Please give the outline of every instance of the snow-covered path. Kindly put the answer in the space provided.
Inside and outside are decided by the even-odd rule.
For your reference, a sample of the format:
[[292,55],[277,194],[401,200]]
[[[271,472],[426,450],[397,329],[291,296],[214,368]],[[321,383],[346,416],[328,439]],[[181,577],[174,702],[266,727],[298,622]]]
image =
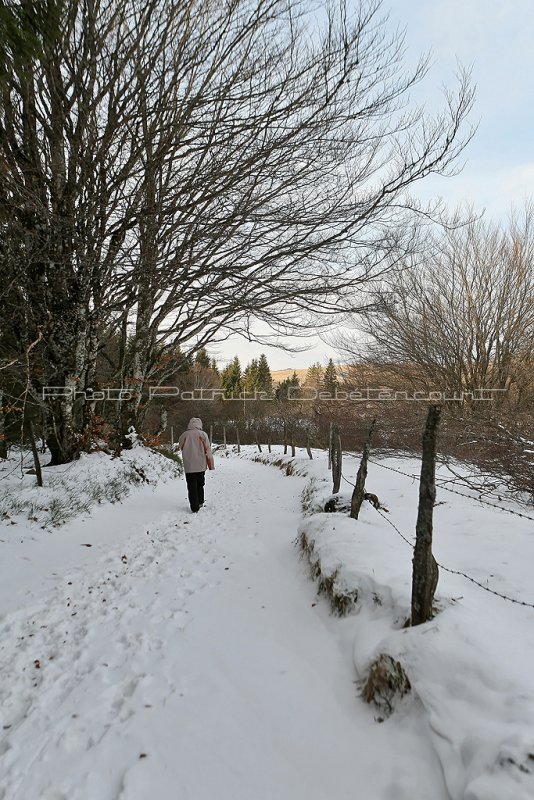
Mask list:
[[[71,547],[62,566],[60,550],[48,568],[46,592],[21,587],[24,605],[0,621],[0,800],[286,800],[409,800],[446,800],[436,756],[427,741],[424,719],[407,711],[379,725],[359,698],[354,682],[350,619],[333,619],[316,592],[292,543],[300,516],[299,495],[304,480],[249,461],[230,458],[218,460],[217,471],[208,475],[207,506],[195,517],[187,510],[184,485],[140,489],[135,500],[126,500],[107,533],[102,508],[90,520],[72,525],[75,544],[94,543],[74,564]],[[148,510],[153,522],[143,525]]]

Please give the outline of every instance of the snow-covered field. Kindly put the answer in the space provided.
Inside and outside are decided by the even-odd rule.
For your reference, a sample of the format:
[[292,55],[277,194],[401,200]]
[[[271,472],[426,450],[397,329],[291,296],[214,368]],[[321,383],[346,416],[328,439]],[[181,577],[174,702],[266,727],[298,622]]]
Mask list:
[[[523,800],[534,795],[534,715],[533,702],[534,610],[507,603],[456,576],[442,574],[437,593],[442,612],[417,631],[397,629],[409,601],[411,550],[369,506],[357,525],[339,514],[308,516],[303,523],[299,496],[315,476],[311,497],[328,491],[324,456],[297,464],[308,476],[287,477],[279,469],[252,462],[250,450],[242,457],[216,457],[216,471],[207,475],[207,504],[197,516],[189,514],[183,478],[154,483],[157,469],[113,506],[105,500],[57,527],[27,518],[26,510],[3,521],[0,534],[0,800],[209,800],[448,800]],[[531,572],[534,555],[533,523],[450,495],[436,509],[435,552],[440,562],[485,580],[504,593],[534,602]],[[331,615],[294,543],[299,528],[304,523],[323,559],[344,567],[339,580],[365,580],[385,598],[381,607],[361,600],[358,613],[340,619]],[[400,659],[408,669],[414,690],[385,722],[378,724],[376,711],[361,700],[357,683],[374,653],[383,649]],[[371,466],[368,487],[389,507],[391,520],[408,536],[414,529],[418,485],[410,479]],[[1,481],[22,497],[35,478],[15,474]],[[80,461],[63,479],[80,486],[88,465]],[[344,474],[352,481],[358,464],[346,459]],[[120,465],[104,464],[108,482]]]

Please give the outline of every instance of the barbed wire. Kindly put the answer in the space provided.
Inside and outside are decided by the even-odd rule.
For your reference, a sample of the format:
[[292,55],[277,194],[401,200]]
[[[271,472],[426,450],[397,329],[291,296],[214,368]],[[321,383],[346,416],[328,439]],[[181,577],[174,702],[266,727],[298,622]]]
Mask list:
[[[497,509],[502,511],[534,522],[534,517],[528,515],[481,498],[472,496],[446,486],[441,483],[440,488],[446,491]],[[419,481],[420,477],[370,459],[369,462],[384,469],[392,471],[415,480]]]
[[[463,577],[485,591],[501,598],[515,604],[534,609],[534,603],[531,603],[513,598],[489,587],[485,585],[471,576],[464,572],[447,567],[436,560],[438,568],[445,572]],[[415,545],[414,540],[410,541],[389,518],[384,515],[380,510],[373,506],[377,512],[413,550]],[[341,473],[343,479],[354,488],[355,484],[350,481]]]

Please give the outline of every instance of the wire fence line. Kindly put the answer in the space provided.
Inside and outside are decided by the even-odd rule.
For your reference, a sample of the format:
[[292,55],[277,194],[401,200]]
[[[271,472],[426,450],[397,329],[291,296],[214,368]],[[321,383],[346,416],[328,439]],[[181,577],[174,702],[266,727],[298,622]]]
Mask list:
[[[438,487],[443,490],[475,501],[502,511],[534,522],[534,517],[528,515],[487,500],[469,495],[441,484]],[[369,463],[387,470],[392,471],[415,480],[419,481],[419,476],[411,474],[390,466],[386,465],[374,460],[369,459]]]
[[[511,597],[487,586],[466,573],[462,571],[453,569],[445,566],[436,560],[437,566],[445,572],[463,577],[485,591],[512,603],[534,609],[534,604]],[[414,541],[409,540],[389,518],[382,513],[379,509],[375,508],[375,510],[413,550],[415,545]],[[345,477],[342,472],[342,478],[350,485],[354,487],[355,485]],[[402,472],[400,472],[409,477],[415,477]],[[470,498],[467,494],[468,499],[477,499],[475,498]]]

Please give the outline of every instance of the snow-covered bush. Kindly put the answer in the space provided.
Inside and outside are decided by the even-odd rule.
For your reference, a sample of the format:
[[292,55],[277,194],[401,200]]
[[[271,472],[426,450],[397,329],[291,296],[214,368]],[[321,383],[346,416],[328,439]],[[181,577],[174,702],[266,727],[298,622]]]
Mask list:
[[182,472],[181,461],[177,455],[171,458],[164,454],[142,446],[137,446],[130,450],[124,451],[119,458],[113,458],[103,452],[81,455],[80,459],[66,466],[45,468],[43,472],[43,487],[36,486],[32,475],[16,473],[12,475],[0,492],[0,516],[11,519],[22,515],[46,528],[60,525],[81,514],[88,513],[93,505],[108,502],[118,502],[125,498],[135,486],[144,483],[152,484],[178,477]]

